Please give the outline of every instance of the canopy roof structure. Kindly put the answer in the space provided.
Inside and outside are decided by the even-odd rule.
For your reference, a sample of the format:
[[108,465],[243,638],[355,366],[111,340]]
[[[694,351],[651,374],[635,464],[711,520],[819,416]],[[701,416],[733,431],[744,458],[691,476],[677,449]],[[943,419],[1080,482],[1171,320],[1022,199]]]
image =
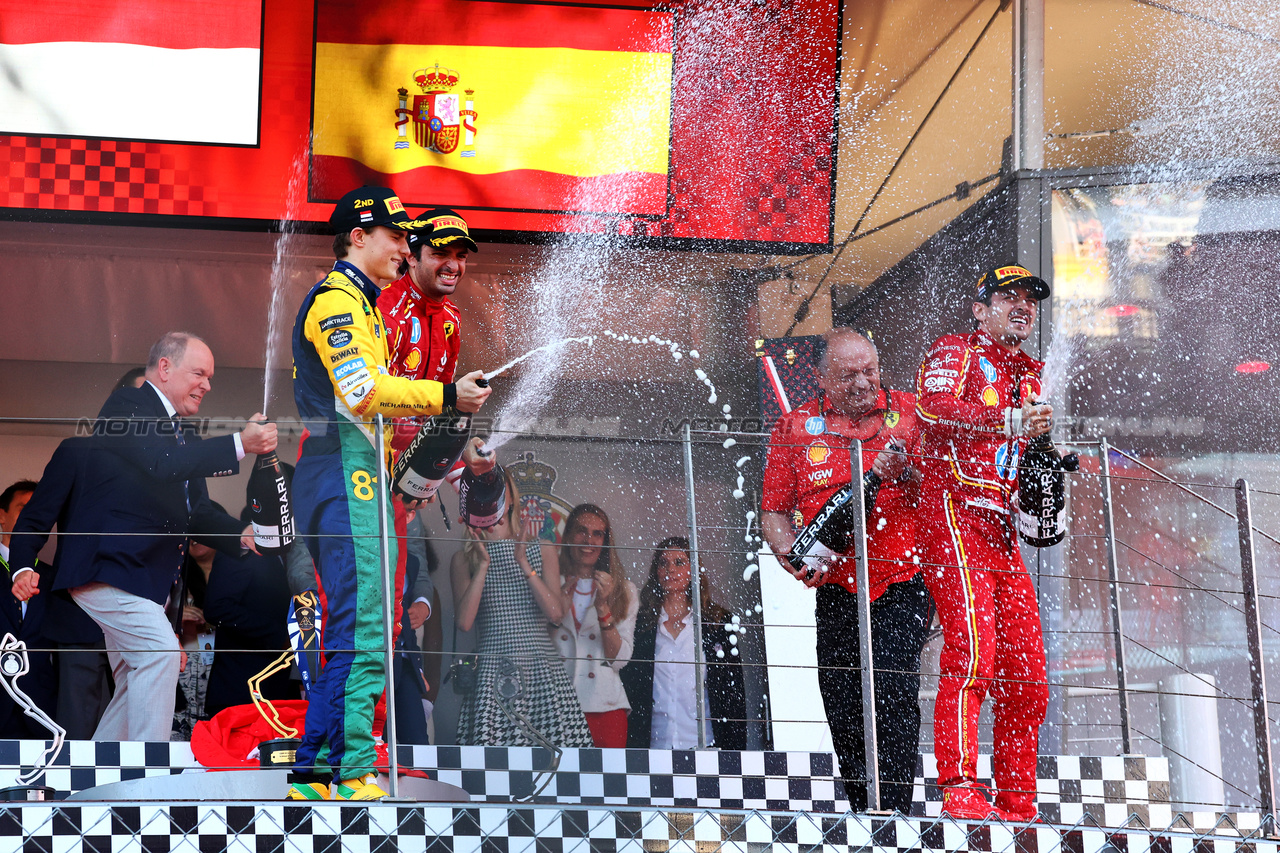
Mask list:
[[[838,307],[994,188],[1010,169],[1014,79],[1014,5],[1027,11],[1031,60],[1036,52],[1036,19],[1042,20],[1043,148],[1037,166],[1052,173],[1153,168],[1197,178],[1244,166],[1266,168],[1280,159],[1280,131],[1276,121],[1280,95],[1280,11],[1272,4],[1250,0],[1226,4],[1189,0],[985,0],[940,4],[919,0],[846,3],[843,30],[840,130],[834,252],[805,259],[774,259],[796,279],[776,301],[779,321],[811,293],[815,310],[829,297]],[[826,319],[818,316],[795,329],[813,331]],[[1034,95],[1036,67],[1026,74]],[[771,298],[762,291],[762,309]]]

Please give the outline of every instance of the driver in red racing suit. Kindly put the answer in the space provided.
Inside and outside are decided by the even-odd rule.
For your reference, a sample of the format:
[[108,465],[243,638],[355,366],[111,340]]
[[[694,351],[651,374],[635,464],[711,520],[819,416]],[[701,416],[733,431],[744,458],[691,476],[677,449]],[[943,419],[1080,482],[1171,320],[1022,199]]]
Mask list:
[[[924,578],[937,608],[945,634],[933,727],[939,784],[944,790],[943,813],[962,819],[1002,818],[1024,822],[1036,819],[1036,763],[1039,726],[1044,720],[1048,696],[1045,657],[1036,591],[1021,558],[1012,514],[1018,457],[1027,439],[1050,431],[1052,408],[1037,403],[1041,363],[1020,350],[1035,325],[1039,301],[1049,296],[1048,284],[1021,266],[1011,265],[990,270],[980,278],[973,304],[974,333],[945,335],[933,344],[917,373],[917,415],[923,426],[922,455],[924,474],[916,532]],[[995,803],[991,804],[977,781],[978,721],[981,705],[989,690],[993,698]]]
[[[413,380],[426,380],[447,384],[454,380],[461,339],[461,312],[450,298],[465,274],[468,253],[479,250],[464,221],[453,209],[437,208],[420,213],[416,220],[429,224],[420,232],[412,232],[407,239],[409,255],[400,267],[401,277],[381,291],[377,304],[386,324],[389,373]],[[433,586],[427,571],[420,571],[413,602],[408,609],[409,624],[415,631],[430,617]],[[393,501],[395,534],[401,542],[396,582],[402,586],[409,543],[407,538],[409,515],[403,500]],[[405,450],[426,418],[414,417],[393,420],[392,454]],[[455,480],[462,467],[461,461],[449,477]]]

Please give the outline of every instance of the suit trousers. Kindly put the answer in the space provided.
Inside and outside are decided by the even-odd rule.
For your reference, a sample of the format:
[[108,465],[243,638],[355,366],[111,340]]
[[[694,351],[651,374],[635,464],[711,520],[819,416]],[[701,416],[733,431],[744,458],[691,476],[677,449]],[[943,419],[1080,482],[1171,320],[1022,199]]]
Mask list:
[[[876,682],[875,711],[881,808],[910,814],[921,717],[918,699],[921,652],[926,638],[929,599],[922,580],[918,574],[905,581],[892,584],[871,605],[874,670]],[[817,588],[816,609],[818,681],[846,794],[853,811],[866,811],[868,804],[863,717],[861,660],[857,597],[839,585],[830,582]]]
[[95,741],[168,741],[172,730],[177,686],[180,669],[180,646],[162,606],[153,601],[96,581],[70,590],[73,599],[102,629],[115,683],[115,692],[92,736]]

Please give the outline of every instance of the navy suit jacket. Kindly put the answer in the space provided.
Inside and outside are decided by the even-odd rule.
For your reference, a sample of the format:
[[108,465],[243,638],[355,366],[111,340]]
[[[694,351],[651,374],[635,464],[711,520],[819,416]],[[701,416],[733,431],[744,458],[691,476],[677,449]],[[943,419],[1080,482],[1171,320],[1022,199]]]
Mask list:
[[239,521],[211,505],[203,478],[238,471],[234,440],[230,435],[202,441],[192,425],[185,424],[181,443],[155,388],[146,386],[116,390],[103,406],[92,437],[66,439],[55,451],[34,494],[17,521],[11,541],[11,565],[15,570],[32,565],[55,523],[61,534],[53,565],[53,589],[69,589],[98,581],[163,604],[184,563],[189,536],[227,553],[239,554]]
[[[48,597],[45,580],[42,576],[42,595],[35,596],[28,603],[26,617],[22,615],[21,603],[12,595],[10,571],[0,558],[0,606],[0,637],[9,632],[17,639],[25,641],[28,648],[29,672],[18,680],[18,686],[47,713],[52,716],[56,708],[57,677],[50,650],[51,644],[41,631],[45,620],[45,605]],[[50,732],[25,715],[5,690],[0,690],[0,738],[47,738]]]

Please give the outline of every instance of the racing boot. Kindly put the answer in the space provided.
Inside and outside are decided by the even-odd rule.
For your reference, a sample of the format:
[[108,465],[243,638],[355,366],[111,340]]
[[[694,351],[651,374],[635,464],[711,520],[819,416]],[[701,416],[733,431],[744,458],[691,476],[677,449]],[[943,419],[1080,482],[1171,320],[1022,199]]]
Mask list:
[[374,772],[363,776],[339,782],[335,787],[334,799],[353,801],[370,801],[379,800],[389,795],[376,784],[377,776]]
[[330,790],[330,783],[331,777],[327,774],[319,774],[292,772],[288,776],[290,787],[286,795],[286,800],[299,801],[326,801],[331,799]]
[[999,791],[996,797],[994,806],[997,818],[1007,822],[1023,824],[1037,822],[1039,818],[1035,793],[1016,791]]
[[994,815],[996,811],[986,797],[987,787],[975,781],[970,780],[944,788],[941,815],[961,820],[984,820]]

